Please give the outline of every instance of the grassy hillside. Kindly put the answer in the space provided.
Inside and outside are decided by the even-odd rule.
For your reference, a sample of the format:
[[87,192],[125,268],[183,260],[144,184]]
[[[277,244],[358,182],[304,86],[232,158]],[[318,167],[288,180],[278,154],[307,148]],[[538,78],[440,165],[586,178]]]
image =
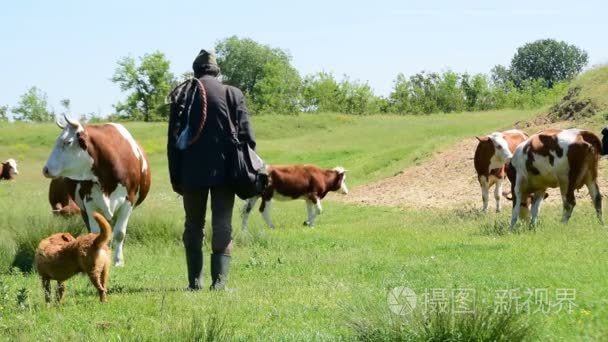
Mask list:
[[597,105],[603,109],[608,108],[608,65],[601,65],[593,68],[580,75],[572,84],[572,86],[578,86],[582,88],[581,96],[592,99]]
[[599,126],[605,126],[605,122],[608,117],[608,65],[601,65],[593,68],[580,75],[571,83],[566,96],[555,105],[551,107],[548,116],[553,121],[567,120]]
[[[108,305],[98,305],[94,289],[83,276],[68,282],[66,300],[62,306],[45,306],[37,275],[16,269],[0,275],[0,336],[9,340],[55,339],[60,340],[177,340],[226,335],[236,339],[293,340],[349,340],[366,337],[365,330],[387,339],[397,317],[388,310],[387,295],[394,287],[407,286],[420,295],[438,288],[450,293],[459,289],[474,289],[477,310],[496,308],[498,295],[509,289],[511,305],[529,289],[548,295],[537,300],[533,296],[529,312],[517,314],[521,322],[535,329],[536,338],[547,340],[599,339],[608,336],[608,297],[606,231],[595,222],[592,208],[585,202],[576,208],[570,226],[558,225],[558,208],[543,209],[541,226],[532,233],[522,228],[514,234],[504,232],[509,213],[483,215],[473,209],[420,211],[364,207],[327,202],[314,230],[300,226],[305,214],[303,202],[276,203],[273,214],[278,230],[265,229],[259,214],[252,215],[251,232],[241,232],[234,216],[236,248],[230,282],[235,291],[226,293],[185,293],[185,264],[181,245],[182,213],[180,201],[169,189],[164,152],[165,125],[136,123],[127,125],[149,154],[153,170],[153,187],[149,198],[133,213],[125,247],[126,267],[112,270]],[[262,156],[271,163],[313,163],[330,167],[340,164],[350,170],[348,185],[364,183],[390,175],[459,139],[509,127],[514,122],[531,117],[531,112],[503,111],[410,117],[383,116],[361,117],[337,115],[267,116],[255,117],[254,123]],[[49,125],[6,125],[0,126],[0,158],[14,157],[19,160],[21,173],[17,181],[0,183],[0,269],[14,263],[27,271],[32,251],[39,239],[52,232],[66,230],[77,232],[83,227],[77,218],[65,220],[52,217],[46,198],[48,182],[39,174],[59,129]],[[576,290],[571,313],[559,306],[559,289]],[[209,284],[207,256],[204,283]]]

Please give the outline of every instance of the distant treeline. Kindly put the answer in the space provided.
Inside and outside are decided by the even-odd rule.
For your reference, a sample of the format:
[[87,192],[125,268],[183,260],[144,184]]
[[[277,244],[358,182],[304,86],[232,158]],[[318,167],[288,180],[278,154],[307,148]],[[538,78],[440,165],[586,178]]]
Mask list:
[[[497,65],[487,74],[420,72],[409,77],[402,74],[396,76],[391,93],[386,97],[376,95],[367,82],[352,80],[347,76],[337,79],[332,73],[322,72],[311,75],[301,76],[291,63],[291,56],[284,50],[261,44],[251,39],[233,36],[220,41],[214,46],[224,83],[238,87],[245,93],[250,111],[255,114],[274,113],[287,114],[298,113],[333,112],[362,115],[380,113],[415,114],[444,113],[512,108],[537,108],[555,101],[564,94],[568,82],[581,72],[588,60],[587,53],[577,47],[563,42],[550,39],[539,40],[520,47],[514,55],[509,67]],[[163,53],[157,51],[139,58],[125,57],[119,61],[112,79],[126,95],[126,99],[114,105],[115,112],[109,116],[113,119],[155,121],[166,120],[168,113],[165,97],[173,87],[181,81],[192,76],[191,71],[177,77],[170,72],[170,63]],[[45,93],[34,87],[21,97],[18,105],[11,109],[14,120],[37,121],[47,121],[55,116],[47,108]],[[0,105],[0,119],[6,119],[9,107]],[[62,100],[62,105],[68,113],[70,101]]]

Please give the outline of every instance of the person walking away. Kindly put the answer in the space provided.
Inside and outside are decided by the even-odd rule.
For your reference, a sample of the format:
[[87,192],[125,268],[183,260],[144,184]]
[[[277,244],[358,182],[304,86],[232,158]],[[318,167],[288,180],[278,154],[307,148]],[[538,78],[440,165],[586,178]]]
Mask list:
[[223,85],[218,78],[220,71],[214,53],[202,49],[193,62],[194,79],[187,81],[176,87],[168,97],[171,102],[167,149],[170,179],[174,191],[182,195],[185,218],[183,241],[186,256],[189,290],[198,290],[202,288],[203,254],[202,250],[207,202],[210,196],[211,208],[212,244],[211,265],[211,290],[225,290],[229,270],[233,245],[232,240],[232,216],[235,194],[227,178],[230,156],[231,133],[229,115],[238,126],[238,138],[255,150],[256,143],[243,93],[238,88]]

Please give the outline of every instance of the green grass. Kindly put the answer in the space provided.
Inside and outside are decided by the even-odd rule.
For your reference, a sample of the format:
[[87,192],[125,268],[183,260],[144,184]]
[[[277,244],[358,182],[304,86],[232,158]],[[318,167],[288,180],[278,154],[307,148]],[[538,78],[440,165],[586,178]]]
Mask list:
[[608,65],[600,65],[592,68],[579,76],[572,84],[572,86],[579,86],[582,88],[580,96],[584,98],[591,98],[599,107],[604,109],[608,107]]
[[[533,232],[521,228],[516,233],[504,232],[509,213],[483,215],[475,210],[409,210],[349,205],[327,201],[314,229],[301,227],[305,212],[303,202],[277,203],[273,214],[278,230],[266,230],[259,214],[251,215],[251,233],[240,232],[235,215],[235,251],[230,281],[233,293],[183,292],[186,285],[184,254],[180,243],[183,215],[179,199],[169,189],[164,152],[165,125],[134,123],[127,126],[149,153],[154,174],[151,196],[132,215],[125,247],[126,267],[111,270],[109,303],[101,305],[86,277],[77,277],[68,282],[65,304],[46,306],[37,275],[16,270],[0,274],[0,340],[202,340],[354,340],[362,336],[351,324],[354,318],[368,318],[381,332],[390,329],[392,315],[386,303],[390,289],[405,285],[420,294],[432,289],[474,289],[479,310],[493,307],[496,291],[514,289],[546,289],[552,303],[559,288],[576,289],[573,312],[527,313],[517,321],[532,325],[538,339],[546,340],[602,339],[608,337],[608,263],[608,230],[597,225],[591,205],[581,200],[568,227],[558,224],[559,208],[546,207],[541,214],[541,225]],[[530,112],[507,111],[409,117],[386,116],[358,117],[338,115],[263,116],[253,119],[262,155],[272,163],[310,162],[330,167],[340,164],[350,169],[350,184],[361,184],[391,175],[459,139],[508,127],[514,122],[530,117]],[[14,261],[14,252],[22,252],[20,266],[27,265],[32,248],[43,236],[59,230],[80,231],[82,226],[77,218],[65,220],[52,217],[46,198],[48,182],[39,174],[58,129],[45,125],[0,125],[0,155],[19,159],[21,174],[16,182],[0,182],[0,267]],[[205,282],[208,286],[209,246],[205,245]]]

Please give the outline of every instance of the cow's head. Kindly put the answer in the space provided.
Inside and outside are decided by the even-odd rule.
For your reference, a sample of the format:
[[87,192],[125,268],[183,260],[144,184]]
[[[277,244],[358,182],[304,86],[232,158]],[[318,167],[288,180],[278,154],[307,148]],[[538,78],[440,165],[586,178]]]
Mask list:
[[17,164],[15,160],[13,159],[9,159],[2,163],[2,168],[0,168],[0,179],[4,179],[9,180],[13,179],[15,175],[19,173],[17,168]]
[[[511,185],[510,191],[503,192],[503,196],[508,200],[512,201],[515,207],[515,201],[513,195],[515,192],[516,177],[517,175],[515,168],[510,161],[506,167],[506,173]],[[529,218],[530,211],[533,200],[533,194],[527,193],[529,194],[525,194],[524,193],[525,197],[521,202],[520,218],[525,219]],[[549,196],[546,192],[543,199],[545,199]]]
[[495,132],[489,135],[481,137],[476,137],[480,144],[487,144],[492,146],[494,150],[494,154],[492,158],[498,164],[506,162],[513,157],[513,153],[510,151],[508,143],[501,132]]
[[336,173],[336,177],[335,182],[332,188],[332,191],[336,191],[339,193],[344,194],[348,194],[348,189],[346,183],[346,173],[347,171],[342,167],[337,166],[332,170]]
[[601,134],[602,132],[602,155],[608,155],[608,127],[606,127],[602,130]]
[[43,169],[43,173],[45,177],[50,178],[64,177],[76,180],[90,180],[95,178],[92,171],[93,159],[87,151],[87,144],[88,140],[85,129],[78,121],[69,119],[66,115],[64,117],[67,123],[63,124],[57,121],[57,124],[62,130],[48,159]]

